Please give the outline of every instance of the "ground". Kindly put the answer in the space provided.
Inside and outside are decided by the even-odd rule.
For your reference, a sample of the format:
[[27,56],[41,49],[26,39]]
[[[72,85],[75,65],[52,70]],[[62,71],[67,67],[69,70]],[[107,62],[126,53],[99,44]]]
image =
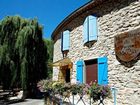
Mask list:
[[27,99],[23,102],[11,104],[9,105],[44,105],[44,100],[42,99]]

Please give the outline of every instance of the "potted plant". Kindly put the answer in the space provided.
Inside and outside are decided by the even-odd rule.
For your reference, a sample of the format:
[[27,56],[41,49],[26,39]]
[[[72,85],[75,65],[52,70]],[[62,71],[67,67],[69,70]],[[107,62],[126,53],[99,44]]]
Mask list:
[[89,93],[91,98],[95,101],[100,100],[102,98],[103,99],[110,96],[111,95],[110,88],[108,85],[102,86],[104,85],[99,85],[95,82],[93,83],[92,83],[89,89]]
[[72,95],[81,94],[83,93],[83,85],[81,84],[72,84],[71,87],[70,92],[71,90]]

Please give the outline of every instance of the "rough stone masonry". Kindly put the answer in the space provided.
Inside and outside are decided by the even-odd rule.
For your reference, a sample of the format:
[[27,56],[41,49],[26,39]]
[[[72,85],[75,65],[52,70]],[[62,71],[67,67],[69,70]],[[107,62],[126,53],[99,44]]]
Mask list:
[[[76,80],[76,67],[75,63],[80,59],[86,60],[90,59],[94,59],[103,56],[107,56],[108,58],[108,70],[109,85],[117,88],[117,105],[140,105],[140,55],[138,56],[133,60],[129,62],[124,62],[120,60],[116,57],[114,45],[114,38],[116,35],[136,29],[140,28],[140,1],[138,0],[106,0],[105,2],[92,8],[87,12],[82,13],[77,17],[75,18],[62,28],[57,34],[54,39],[54,62],[63,59],[61,49],[61,32],[65,30],[66,29],[70,29],[70,47],[69,51],[68,56],[71,60],[73,63],[73,69],[71,73],[71,82],[75,82]],[[83,45],[83,24],[85,17],[93,13],[96,13],[98,17],[98,38],[97,42],[96,42],[89,47]],[[53,70],[53,79],[56,80],[58,79],[59,69],[59,67],[54,67]],[[113,100],[107,99],[105,103],[107,104],[105,105],[113,105]]]

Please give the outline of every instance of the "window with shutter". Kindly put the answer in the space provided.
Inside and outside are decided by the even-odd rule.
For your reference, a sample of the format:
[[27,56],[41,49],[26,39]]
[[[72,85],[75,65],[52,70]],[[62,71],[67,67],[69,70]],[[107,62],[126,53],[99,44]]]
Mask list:
[[[88,85],[91,81],[93,82],[98,81],[96,82],[100,85],[107,85],[108,83],[108,70],[107,57],[100,57],[102,58],[94,59],[85,61],[79,60],[81,61],[77,61],[76,66],[76,78],[78,82],[83,83],[88,83]],[[85,63],[85,67],[84,66],[84,61]],[[85,69],[84,71],[84,67]],[[86,78],[83,78],[84,77]]]
[[70,32],[71,31],[67,30],[63,32],[62,35],[62,51],[64,51],[69,50],[70,44]]
[[107,85],[108,83],[108,70],[107,57],[101,57],[101,58],[89,60],[85,61],[85,79],[84,77],[85,80],[84,81],[89,84],[92,80],[92,82],[98,81],[96,82],[100,85]]
[[88,42],[88,17],[87,17],[84,22],[83,29],[84,27],[83,32],[83,39],[84,43]]
[[86,18],[83,25],[83,38],[84,44],[91,41],[96,41],[97,39],[97,19],[96,15],[90,15],[87,17]]
[[78,62],[77,60],[76,67],[77,65],[76,70],[76,78],[77,82],[82,83],[83,83],[83,66],[84,64],[82,60],[79,60]]
[[107,57],[101,57],[103,58],[98,58],[98,84],[103,85],[107,85],[108,83],[108,68],[107,61]]
[[89,41],[97,40],[97,20],[96,16],[90,15],[89,18]]

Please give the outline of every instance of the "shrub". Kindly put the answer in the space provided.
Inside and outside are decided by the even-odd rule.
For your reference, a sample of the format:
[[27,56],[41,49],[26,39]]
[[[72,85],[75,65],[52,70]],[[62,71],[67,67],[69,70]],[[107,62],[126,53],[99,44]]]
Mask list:
[[106,86],[99,85],[95,82],[91,82],[90,84],[76,84],[64,83],[56,81],[47,80],[43,80],[38,83],[39,89],[41,89],[41,91],[45,91],[50,93],[48,94],[59,94],[65,96],[69,96],[70,92],[73,96],[74,95],[78,94],[82,96],[86,94],[87,94],[92,98],[93,98],[94,101],[100,100],[101,96],[104,100],[104,98],[112,96],[111,95],[110,88],[107,84]]

